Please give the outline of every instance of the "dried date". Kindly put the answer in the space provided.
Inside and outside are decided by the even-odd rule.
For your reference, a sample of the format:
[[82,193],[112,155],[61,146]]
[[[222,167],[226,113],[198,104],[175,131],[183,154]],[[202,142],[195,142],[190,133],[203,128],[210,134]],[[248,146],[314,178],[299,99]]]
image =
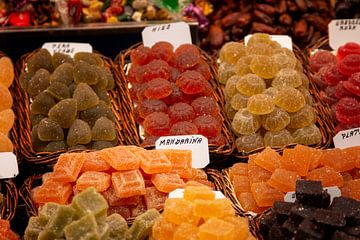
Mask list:
[[273,16],[274,15],[276,11],[275,7],[271,6],[272,5],[266,4],[256,3],[255,6],[255,8],[261,11],[270,16]]
[[292,24],[292,17],[288,14],[284,13],[286,14],[282,14],[279,18],[279,22],[283,25],[287,26],[291,26]]
[[273,22],[272,18],[263,12],[258,10],[254,10],[254,18],[259,21],[268,25],[272,25],[273,23]]
[[241,13],[239,12],[234,12],[232,13],[231,13],[225,16],[221,21],[222,25],[224,28],[228,28],[232,26],[236,23],[238,19],[241,15]]
[[255,32],[259,32],[271,34],[275,34],[277,33],[277,29],[265,24],[257,22],[253,22],[252,25],[252,31]]
[[294,29],[294,33],[296,37],[301,37],[299,38],[305,37],[305,36],[307,32],[307,21],[305,19],[301,19],[297,22],[296,23]]
[[224,33],[221,27],[216,25],[212,25],[209,30],[209,40],[211,45],[216,48],[220,47],[223,44],[224,40]]

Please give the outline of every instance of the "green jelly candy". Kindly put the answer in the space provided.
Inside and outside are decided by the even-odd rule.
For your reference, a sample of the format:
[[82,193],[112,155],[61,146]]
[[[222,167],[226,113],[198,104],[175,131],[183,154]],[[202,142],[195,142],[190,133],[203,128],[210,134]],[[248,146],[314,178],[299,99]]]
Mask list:
[[155,221],[160,215],[158,211],[154,209],[150,209],[143,214],[135,218],[135,219],[132,225],[126,235],[126,239],[129,240],[143,240],[147,238],[151,231],[153,225]]
[[111,105],[111,100],[106,90],[97,89],[95,88],[94,90],[98,96],[100,100],[104,101],[107,105]]
[[46,203],[46,204],[40,208],[38,214],[39,218],[47,223],[53,216],[55,212],[56,212],[60,205],[56,203],[50,203]]
[[63,130],[59,124],[55,121],[49,118],[43,118],[38,125],[37,130],[38,136],[41,141],[60,141],[64,139],[64,134]]
[[100,89],[103,90],[107,88],[108,84],[108,77],[107,75],[108,73],[105,68],[101,67],[96,67],[97,72],[98,76],[99,79],[97,84],[94,86],[92,86],[96,89]]
[[89,85],[85,83],[79,83],[75,89],[73,95],[73,99],[75,99],[77,103],[77,106],[79,111],[83,111],[87,109],[91,108],[95,106],[99,103],[99,98],[92,88]]
[[37,125],[33,126],[33,127],[31,131],[31,138],[32,144],[34,148],[43,147],[47,144],[46,143],[40,140],[38,136],[38,125]]
[[27,91],[30,95],[31,96],[35,96],[46,89],[47,89],[50,83],[50,72],[44,69],[39,69],[32,77],[29,82],[27,87]]
[[69,128],[74,121],[76,117],[77,113],[77,104],[75,100],[70,98],[62,100],[50,109],[49,114],[49,118],[59,123],[62,128]]
[[55,142],[51,142],[46,145],[43,150],[45,152],[55,152],[63,150],[66,150],[67,149],[67,145],[66,145],[65,141],[53,141]]
[[121,240],[125,239],[126,233],[128,230],[128,226],[126,221],[120,214],[114,213],[106,218],[106,221],[110,227],[109,240]]
[[49,110],[53,107],[56,103],[54,99],[50,94],[45,92],[41,92],[35,97],[31,105],[31,113],[35,115],[37,114],[48,115]]
[[65,227],[72,222],[75,216],[75,212],[71,207],[62,205],[57,208],[57,209],[53,214],[52,219],[51,217],[46,227],[46,229],[50,232],[51,232],[58,237],[62,237],[63,236],[63,232]]
[[72,204],[71,204],[74,209],[79,217],[81,217],[89,213],[89,212],[93,214],[97,219],[101,218],[107,214],[108,204],[104,197],[100,194],[96,192],[95,188],[91,187],[89,188],[88,188],[84,191],[76,195],[73,199]]
[[111,141],[115,139],[116,137],[116,132],[114,123],[112,121],[105,117],[100,117],[95,123],[92,129],[92,140],[95,141]]
[[52,59],[51,55],[48,50],[44,49],[41,49],[31,57],[30,58],[27,63],[27,68],[29,72],[35,72],[40,69],[42,68],[47,70],[50,72],[54,71],[53,70]]
[[55,99],[60,100],[67,99],[65,98],[70,98],[70,91],[67,85],[63,83],[59,82],[52,82],[48,88],[47,88],[46,92],[47,92],[52,95]]
[[70,127],[69,130],[67,137],[67,144],[70,146],[72,146],[80,144],[86,144],[90,142],[91,140],[91,129],[88,123],[80,119],[76,119]]
[[99,79],[98,73],[96,67],[91,65],[88,63],[84,61],[80,61],[75,64],[74,71],[74,82],[78,84],[81,83],[86,83],[90,85],[95,85],[98,83]]
[[87,214],[78,220],[73,222],[67,226],[66,226],[64,230],[66,239],[69,240],[100,240],[100,237],[96,220],[93,214],[89,213],[87,213]]
[[84,61],[92,65],[101,66],[105,65],[102,59],[98,54],[86,52],[79,52],[74,55],[74,59],[77,61]]
[[24,234],[24,240],[37,240],[39,235],[42,230],[44,230],[47,223],[47,222],[42,219],[39,217],[31,217],[29,220],[29,221]]
[[57,235],[56,235],[52,232],[46,229],[42,230],[44,231],[41,231],[37,239],[38,240],[52,240],[57,238]]
[[110,119],[113,115],[111,109],[104,101],[100,100],[98,104],[95,106],[86,110],[82,111],[80,114],[80,118],[86,122],[91,126],[93,126],[97,120],[101,117],[107,117]]
[[45,115],[38,114],[34,114],[30,113],[30,120],[33,126],[38,124],[42,119],[46,117]]
[[106,73],[107,83],[106,90],[112,90],[115,86],[115,81],[111,72],[107,70],[106,69]]
[[108,223],[104,222],[100,224],[98,224],[98,230],[100,237],[101,240],[108,240],[110,235],[110,227]]
[[73,82],[73,76],[74,68],[72,64],[68,63],[64,63],[57,68],[55,70],[51,75],[50,78],[50,83],[52,83],[57,82],[62,83],[68,86]]
[[[52,64],[54,68],[57,69],[57,68],[65,63],[67,63],[71,65],[75,62],[74,61],[69,55],[61,53],[54,53],[51,60],[52,60]],[[57,70],[53,71],[55,72]]]
[[29,72],[22,72],[19,77],[19,83],[22,89],[26,91],[27,91],[28,86],[29,82],[34,74],[35,73]]

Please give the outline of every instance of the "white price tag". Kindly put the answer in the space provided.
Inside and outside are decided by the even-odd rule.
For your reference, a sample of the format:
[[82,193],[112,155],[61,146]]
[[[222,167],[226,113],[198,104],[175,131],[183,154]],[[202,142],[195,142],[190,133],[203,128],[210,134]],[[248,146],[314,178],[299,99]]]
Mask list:
[[333,139],[335,147],[338,148],[344,149],[345,148],[357,146],[360,146],[360,128],[355,128],[351,129],[345,130],[339,132],[335,135]]
[[[282,47],[287,48],[291,50],[293,50],[292,45],[292,40],[290,36],[286,35],[270,35],[271,40],[278,42]],[[252,34],[248,34],[250,35],[245,36],[244,40],[245,44],[246,46],[247,44],[249,39],[251,38]]]
[[183,44],[191,44],[192,42],[190,28],[188,24],[184,22],[176,22],[178,23],[173,23],[157,25],[150,26],[145,28],[142,32],[142,37],[144,46],[149,47],[153,46],[157,42],[162,41],[166,41],[170,43],[174,46],[174,50],[178,47]]
[[203,168],[208,165],[210,161],[209,159],[208,140],[207,138],[201,135],[183,135],[181,136],[169,136],[161,137],[156,141],[155,146],[156,149],[167,149],[188,150],[192,150],[192,168]]
[[16,156],[11,152],[1,152],[0,155],[0,179],[11,178],[12,178],[16,177],[19,173],[17,161]]
[[[335,197],[339,197],[341,196],[341,192],[339,188],[337,187],[325,187],[327,188],[323,188],[326,192],[330,194],[330,203],[332,202]],[[284,200],[286,202],[295,202],[296,198],[295,192],[289,192],[285,195]]]
[[72,58],[78,52],[92,52],[93,50],[91,45],[87,43],[81,43],[61,42],[46,42],[48,43],[44,43],[42,47],[43,48],[47,49],[52,55],[57,52],[67,54],[71,56]]
[[328,27],[329,33],[329,43],[330,47],[334,50],[336,50],[341,46],[349,42],[356,42],[360,44],[360,19],[340,19],[336,20],[333,20],[329,23]]
[[[173,191],[169,193],[168,199],[169,198],[183,198],[184,196],[184,189],[177,189]],[[213,191],[215,194],[215,199],[224,199],[226,198],[222,192],[220,191]]]

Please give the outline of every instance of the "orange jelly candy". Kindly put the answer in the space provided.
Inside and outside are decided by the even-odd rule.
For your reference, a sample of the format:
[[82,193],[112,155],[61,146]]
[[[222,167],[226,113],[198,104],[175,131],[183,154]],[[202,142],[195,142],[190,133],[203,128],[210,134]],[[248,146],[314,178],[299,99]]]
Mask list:
[[250,187],[249,178],[246,176],[235,175],[232,181],[234,189],[237,195],[243,192],[250,192]]
[[184,199],[189,201],[193,201],[196,199],[213,200],[215,199],[215,195],[213,191],[209,187],[205,186],[187,186],[184,191]]
[[280,165],[280,161],[281,157],[276,151],[269,147],[266,147],[263,151],[258,154],[254,160],[255,163],[259,166],[271,172],[274,172]]
[[348,191],[344,194],[346,195],[359,201],[360,201],[360,179],[355,179],[357,180],[352,180],[348,181],[342,190],[342,194],[344,189],[346,191]]
[[235,226],[231,223],[215,218],[211,218],[208,220],[203,224],[199,227],[199,240],[231,240],[235,239]]
[[281,158],[280,164],[281,168],[286,169],[291,171],[295,171],[301,176],[306,176],[308,173],[310,166],[311,161],[310,157],[310,148],[302,145],[298,145],[293,149],[284,149],[283,154]]
[[234,239],[243,240],[249,235],[249,228],[248,219],[243,217],[233,216],[228,216],[223,219],[224,220],[227,222],[231,223],[235,226],[235,230]]
[[272,206],[275,201],[283,201],[284,197],[283,193],[269,186],[267,183],[263,182],[258,182],[260,183],[255,183],[251,184],[251,191],[258,206],[263,207],[267,207]]
[[130,151],[130,149],[126,146],[117,146],[119,147],[103,149],[99,153],[100,157],[105,161],[113,168],[117,170],[127,170],[138,169],[140,165],[140,159],[137,155]]
[[154,185],[159,191],[163,192],[168,193],[178,188],[183,188],[185,185],[184,181],[182,180],[178,174],[168,173],[159,173],[161,174],[156,174],[152,175],[151,180]]
[[98,151],[92,152],[86,153],[85,158],[85,160],[81,170],[81,172],[94,171],[99,171],[97,172],[106,171],[112,168],[111,167],[111,166],[99,156],[99,152]]
[[309,148],[310,154],[311,163],[310,164],[309,170],[312,170],[316,168],[320,165],[320,159],[322,155],[323,151],[324,150],[313,148]]
[[0,132],[0,152],[13,152],[13,145],[11,141],[6,134],[4,134]]
[[175,231],[174,233],[173,240],[198,240],[198,228],[195,226],[191,224],[187,223],[181,223]]
[[165,209],[163,213],[164,216],[166,220],[173,223],[178,225],[184,222],[189,223],[195,225],[197,225],[200,219],[198,215],[197,217],[194,211],[194,205],[192,202],[179,198],[170,198],[172,199],[167,199],[165,203]]
[[173,236],[175,231],[177,227],[177,225],[166,220],[162,214],[155,222],[152,228],[152,237],[157,240],[166,240],[173,239]]
[[157,150],[149,150],[147,151],[140,151],[139,154],[141,155],[141,159],[140,166],[143,171],[148,174],[163,173],[170,172],[172,168],[172,164],[167,157],[164,152]]
[[146,187],[146,193],[144,196],[145,204],[147,209],[151,209],[153,208],[159,210],[161,210],[164,206],[166,200],[168,196],[168,194],[163,193],[159,191],[154,187],[153,186],[151,187]]
[[118,197],[123,198],[135,196],[139,195],[143,195],[146,193],[144,180],[139,170],[129,170],[131,171],[116,172],[112,173],[112,181],[115,192]]
[[237,198],[242,208],[246,211],[251,211],[257,213],[259,213],[265,210],[265,208],[262,208],[257,205],[252,193],[250,192],[243,192],[245,193],[240,193],[238,196],[237,194]]
[[87,153],[65,153],[60,155],[56,164],[54,167],[54,173],[53,177],[55,178],[56,175],[56,180],[62,182],[75,182],[77,179],[83,165],[85,161],[85,154]]
[[13,104],[13,100],[10,92],[7,87],[0,83],[0,111],[11,108]]
[[141,201],[141,196],[136,196],[124,198],[121,198],[117,197],[117,196],[113,187],[114,186],[110,186],[106,191],[102,193],[105,198],[111,207],[112,206],[131,206],[138,205]]
[[172,173],[176,173],[177,175],[178,173],[181,178],[192,178],[192,151],[190,150],[162,150],[165,154],[172,164],[171,174]]
[[222,218],[226,216],[232,216],[236,213],[235,212],[233,208],[229,199],[218,199],[212,200],[196,199],[194,202],[194,214],[199,217],[206,218],[214,217],[218,218]]
[[0,83],[4,85],[4,86],[8,88],[12,84],[14,77],[14,68],[11,59],[7,57],[1,57],[0,60]]
[[296,181],[301,178],[300,177],[296,172],[278,168],[280,169],[275,170],[271,177],[268,181],[267,184],[274,188],[278,190],[287,193],[285,192],[295,191]]
[[89,187],[94,187],[97,191],[98,192],[103,192],[107,190],[110,187],[111,183],[111,177],[109,174],[101,172],[89,171],[84,173],[78,178],[78,179],[76,183],[76,188],[78,191],[82,191],[88,188]]
[[13,109],[5,109],[7,110],[0,111],[0,132],[4,134],[7,134],[10,130],[12,127],[14,123],[15,117],[14,112],[11,110]]
[[318,168],[311,171],[308,175],[306,179],[311,180],[316,180],[321,181],[323,186],[326,187],[336,186],[340,187],[343,186],[344,182],[344,180],[341,174],[337,171],[332,168],[326,166],[324,167]]
[[344,157],[349,161],[355,161],[355,164],[356,168],[360,168],[360,146],[354,146],[356,147],[352,147],[344,149],[343,150]]
[[229,170],[229,174],[231,181],[235,175],[246,176],[248,176],[248,164],[246,163],[235,163]]
[[261,182],[265,182],[269,180],[271,176],[272,173],[256,165],[254,161],[249,159],[248,164],[248,175],[250,184],[252,183]]
[[346,157],[343,150],[336,148],[332,149],[323,150],[323,153],[320,159],[321,164],[325,166],[331,167],[337,171],[342,172],[350,170],[354,168],[356,163],[356,159],[352,157],[351,158],[349,153],[349,158]]
[[52,202],[61,204],[65,204],[67,203],[69,198],[73,192],[73,189],[70,183],[63,183],[51,181],[48,181],[40,187],[33,189],[33,200],[37,203],[43,203]]

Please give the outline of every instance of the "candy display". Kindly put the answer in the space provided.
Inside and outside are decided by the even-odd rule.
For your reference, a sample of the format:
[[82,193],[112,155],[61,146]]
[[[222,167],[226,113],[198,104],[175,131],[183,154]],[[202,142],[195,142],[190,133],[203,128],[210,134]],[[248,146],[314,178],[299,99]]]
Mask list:
[[87,188],[92,187],[104,196],[109,206],[108,213],[118,213],[127,219],[131,217],[136,217],[147,210],[154,208],[158,210],[162,209],[170,191],[190,185],[213,186],[208,182],[206,174],[202,170],[192,168],[192,155],[190,150],[146,150],[142,148],[134,146],[119,146],[117,147],[104,149],[100,151],[84,153],[66,153],[62,154],[54,167],[54,171],[43,175],[42,180],[42,185],[33,189],[31,195],[32,199],[36,205],[40,206],[49,202],[53,202],[61,204],[65,204],[70,202],[72,198],[76,198],[79,192],[83,192]]
[[317,181],[312,181],[298,180],[296,183],[296,203],[279,201],[274,203],[269,214],[264,214],[259,218],[258,223],[259,232],[264,239],[357,239],[360,237],[359,226],[359,216],[360,202],[350,198],[344,197],[335,197],[330,204],[330,196],[323,188],[321,182]]
[[180,46],[174,51],[173,46],[167,42],[158,42],[150,48],[141,45],[132,51],[130,56],[131,62],[131,66],[127,74],[127,79],[131,86],[130,90],[132,98],[135,104],[135,111],[137,123],[143,126],[145,132],[144,137],[143,145],[153,145],[155,141],[159,136],[174,135],[179,135],[200,134],[208,138],[210,143],[218,145],[225,144],[225,136],[221,133],[222,125],[222,120],[217,117],[219,114],[219,106],[212,96],[213,90],[209,81],[212,77],[209,65],[201,57],[200,51],[195,45],[189,44],[184,44]]
[[10,222],[8,220],[4,220],[0,219],[0,238],[6,240],[18,240],[20,239],[19,236],[10,229]]
[[68,239],[92,239],[113,240],[118,239],[141,240],[147,238],[151,231],[151,228],[155,221],[160,215],[158,211],[154,209],[149,210],[136,217],[131,227],[129,229],[125,219],[120,215],[116,213],[108,214],[108,205],[106,200],[102,195],[97,192],[95,188],[89,187],[74,197],[69,205],[64,205],[56,203],[47,203],[40,208],[38,216],[30,218],[29,223],[25,231],[24,240],[41,239]]
[[359,89],[360,87],[360,44],[349,42],[339,48],[337,53],[335,56],[332,52],[325,50],[320,50],[316,52],[311,56],[310,61],[311,68],[315,72],[314,76],[314,80],[321,91],[320,93],[322,100],[331,106],[333,120],[336,124],[335,132],[353,128],[360,126],[360,105],[359,101],[360,93]]
[[38,151],[52,152],[69,149],[84,149],[88,148],[97,149],[101,149],[105,147],[114,146],[117,144],[117,136],[115,126],[115,117],[111,109],[111,103],[107,91],[114,89],[114,80],[111,72],[104,66],[104,62],[101,57],[97,54],[82,52],[76,53],[74,58],[61,53],[55,53],[52,57],[46,49],[41,49],[28,59],[27,64],[27,71],[20,74],[20,83],[32,99],[30,109],[30,116],[32,124],[31,138],[34,149]]
[[356,147],[347,148],[342,150],[337,148],[331,149],[321,150],[301,145],[297,145],[292,149],[284,149],[282,156],[274,150],[268,147],[258,154],[250,155],[248,163],[237,163],[229,169],[229,177],[234,189],[235,194],[242,208],[246,211],[250,211],[258,213],[273,205],[274,202],[283,200],[285,193],[295,191],[296,181],[302,179],[320,181],[324,187],[328,187],[335,186],[339,187],[343,196],[349,197],[360,201],[359,159],[358,156],[360,148]]
[[172,198],[166,200],[164,210],[160,217],[155,222],[152,229],[152,239],[157,240],[167,240],[172,239],[176,240],[195,239],[203,240],[222,239],[227,240],[240,239],[255,239],[248,230],[248,219],[236,216],[229,199],[215,199],[215,195],[209,187],[201,186],[187,186],[184,191],[184,198]]
[[313,99],[309,92],[309,81],[293,52],[280,46],[277,42],[271,40],[268,34],[253,34],[246,46],[237,42],[229,42],[222,47],[220,54],[219,81],[225,85],[224,91],[226,100],[225,112],[232,121],[232,127],[237,137],[236,143],[238,151],[251,151],[265,146],[278,147],[284,146],[294,143],[309,145],[321,143],[321,134],[319,129],[315,124],[316,113],[313,107]]

